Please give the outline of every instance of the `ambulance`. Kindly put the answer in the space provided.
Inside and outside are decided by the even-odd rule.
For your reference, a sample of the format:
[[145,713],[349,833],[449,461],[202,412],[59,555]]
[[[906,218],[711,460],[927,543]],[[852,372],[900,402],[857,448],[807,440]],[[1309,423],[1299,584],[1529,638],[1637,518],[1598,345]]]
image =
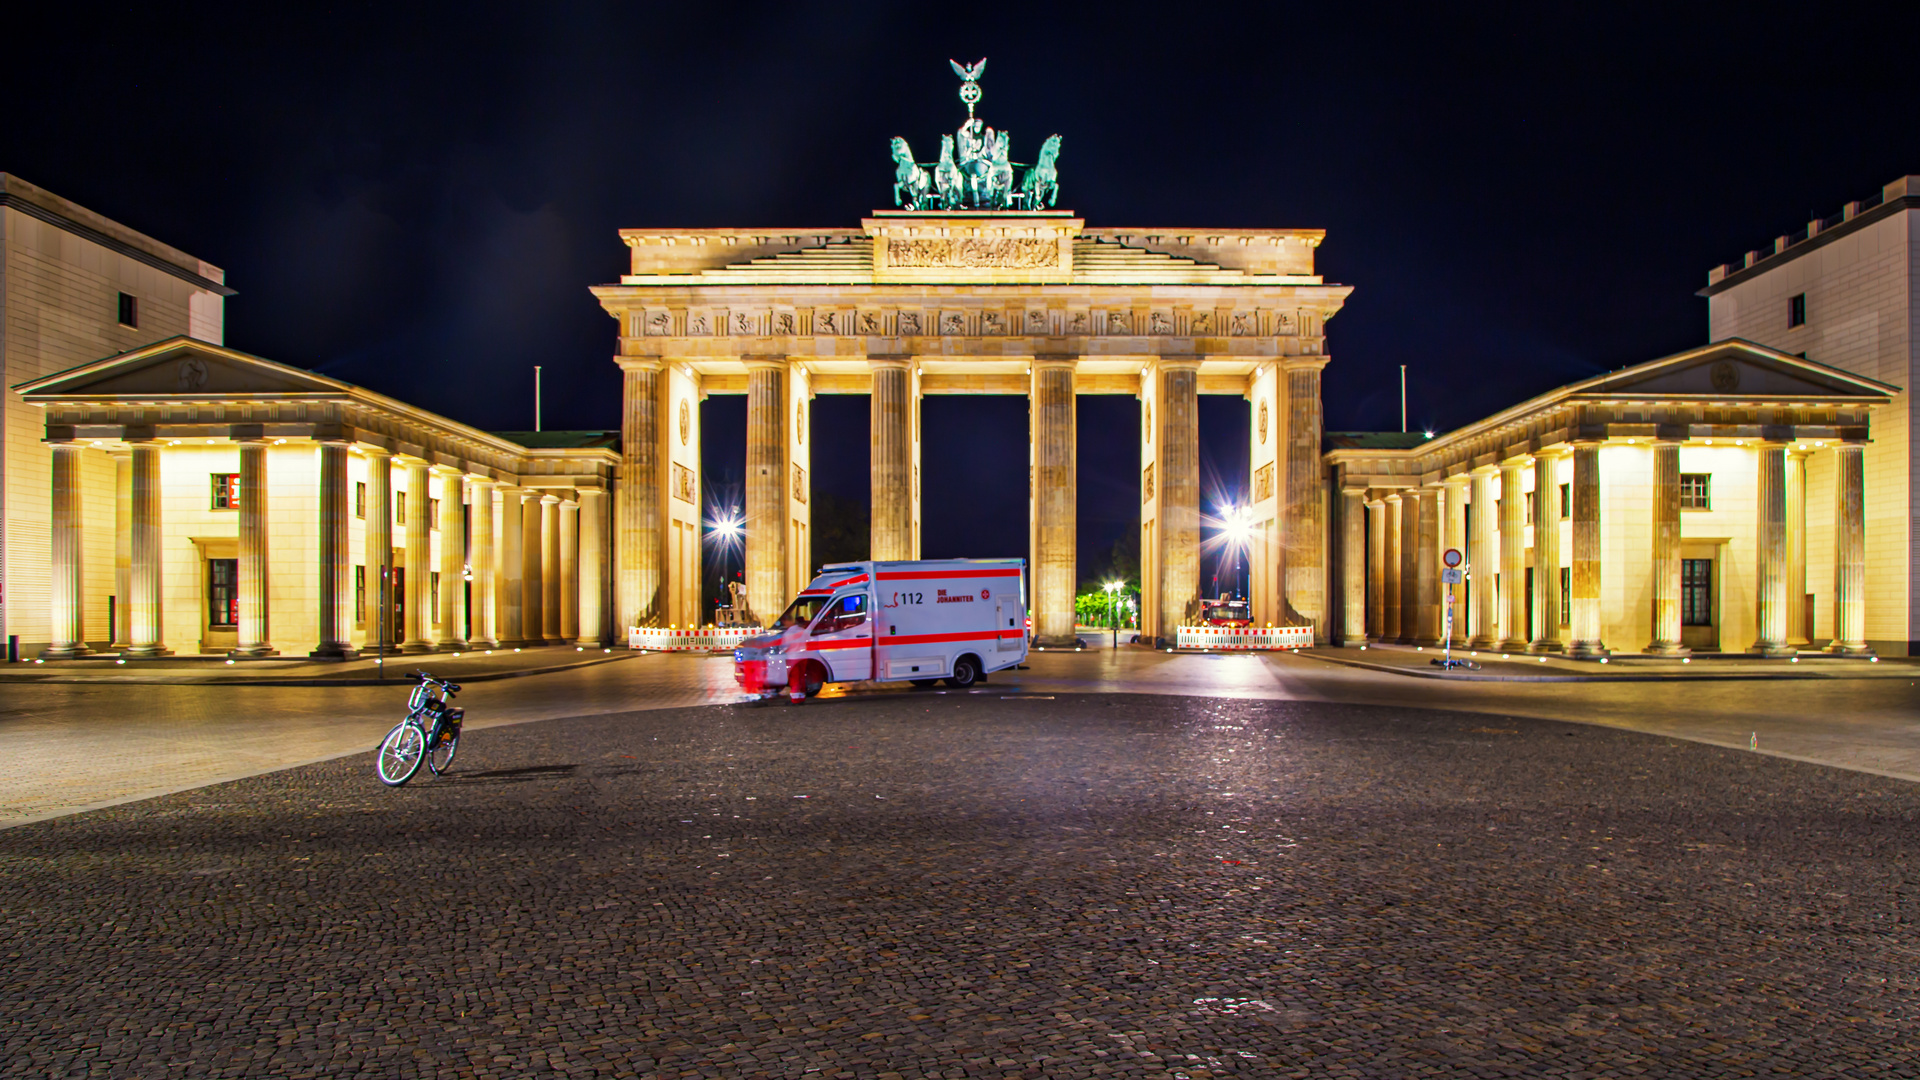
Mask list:
[[1025,614],[1025,559],[977,560],[973,559],[836,563],[826,566],[763,635],[746,640],[735,652],[735,677],[746,692],[768,698],[786,687],[791,701],[815,694],[828,682],[906,681],[923,688],[943,679],[952,687],[969,687],[989,673],[1018,666],[1029,654]]

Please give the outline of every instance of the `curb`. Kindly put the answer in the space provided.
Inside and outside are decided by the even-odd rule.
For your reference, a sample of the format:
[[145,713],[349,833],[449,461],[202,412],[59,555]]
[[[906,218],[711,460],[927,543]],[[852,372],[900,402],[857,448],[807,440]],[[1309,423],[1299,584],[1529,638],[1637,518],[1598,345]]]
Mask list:
[[1794,681],[1899,678],[1912,678],[1911,673],[1897,672],[1897,668],[1884,673],[1851,672],[1836,674],[1810,669],[1804,672],[1724,672],[1676,673],[1632,672],[1581,674],[1560,673],[1535,675],[1452,673],[1436,670],[1428,671],[1387,664],[1381,664],[1303,650],[1298,655],[1330,663],[1408,677],[1451,681],[1549,683],[1688,681]]
[[[167,678],[104,674],[97,675],[34,675],[0,676],[0,687],[13,682],[24,685],[73,684],[105,685],[230,686],[337,687],[400,686],[407,684],[405,677],[329,678],[219,676],[202,677],[190,676]],[[503,680],[559,672],[629,659],[638,654],[622,651],[614,654],[535,668],[477,673],[458,680],[463,684]]]

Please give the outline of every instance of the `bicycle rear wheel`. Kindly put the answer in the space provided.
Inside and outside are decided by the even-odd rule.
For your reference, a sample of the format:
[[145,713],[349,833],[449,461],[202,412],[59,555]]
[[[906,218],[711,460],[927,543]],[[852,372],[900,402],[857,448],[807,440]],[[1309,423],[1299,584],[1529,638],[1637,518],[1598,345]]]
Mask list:
[[436,776],[447,773],[455,757],[460,736],[460,729],[457,724],[443,727],[428,756],[427,763],[429,767]]
[[390,787],[404,785],[415,775],[426,758],[426,735],[418,723],[406,719],[390,731],[379,747],[377,759],[377,772],[382,782]]

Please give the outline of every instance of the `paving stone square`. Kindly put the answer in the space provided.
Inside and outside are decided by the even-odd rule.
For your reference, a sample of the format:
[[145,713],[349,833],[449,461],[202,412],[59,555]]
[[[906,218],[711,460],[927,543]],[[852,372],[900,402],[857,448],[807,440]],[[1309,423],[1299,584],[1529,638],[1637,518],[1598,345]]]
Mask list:
[[785,705],[661,709],[470,730],[452,776],[382,788],[368,753],[0,831],[0,1076],[616,1077],[1913,1076],[1920,1019],[1920,884],[1914,861],[1920,789],[1898,780],[1637,733],[1538,719],[1344,703],[1025,692],[991,686],[978,693],[898,693]]

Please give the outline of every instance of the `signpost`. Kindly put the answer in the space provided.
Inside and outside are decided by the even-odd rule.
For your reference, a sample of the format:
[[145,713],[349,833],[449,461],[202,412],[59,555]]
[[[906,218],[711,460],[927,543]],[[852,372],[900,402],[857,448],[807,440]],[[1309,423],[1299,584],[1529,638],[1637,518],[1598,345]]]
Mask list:
[[1459,549],[1449,548],[1442,555],[1443,568],[1441,578],[1446,587],[1446,600],[1444,624],[1445,650],[1444,658],[1439,665],[1444,669],[1451,669],[1455,662],[1451,656],[1452,629],[1454,620],[1454,597],[1453,586],[1464,581],[1464,573],[1460,568],[1463,562],[1463,555]]

